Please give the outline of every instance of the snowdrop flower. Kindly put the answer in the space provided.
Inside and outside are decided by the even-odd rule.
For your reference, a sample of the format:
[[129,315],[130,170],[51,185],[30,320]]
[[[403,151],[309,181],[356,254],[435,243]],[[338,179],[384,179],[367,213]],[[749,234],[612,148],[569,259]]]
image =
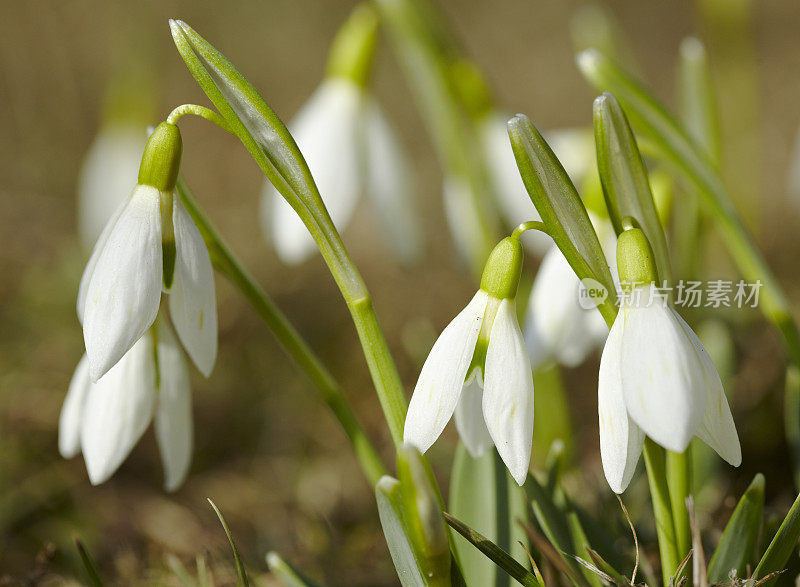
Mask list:
[[[351,219],[361,192],[369,194],[387,235],[386,241],[400,262],[414,262],[421,253],[421,237],[410,201],[413,195],[408,161],[394,130],[375,100],[367,91],[366,84],[376,39],[377,19],[373,8],[365,5],[356,9],[335,39],[331,52],[328,75],[289,124],[289,129],[305,159],[323,198],[334,225],[341,231]],[[265,237],[273,243],[279,257],[287,264],[298,264],[308,259],[318,248],[300,218],[270,182],[265,182],[261,200],[261,221]]]
[[130,193],[130,178],[136,175],[146,138],[144,127],[125,122],[113,122],[101,128],[85,157],[78,181],[78,231],[84,246],[90,249],[96,242],[106,224],[117,208]]
[[[583,286],[570,265],[557,246],[552,245],[541,261],[530,295],[523,331],[534,369],[552,360],[569,367],[579,365],[593,349],[603,344],[609,331],[600,313],[592,307],[584,307],[581,303],[579,296]],[[590,213],[590,217],[596,229],[610,266],[612,276],[616,276],[616,237],[610,223]]]
[[693,436],[698,436],[730,464],[737,466],[741,463],[741,450],[733,418],[716,368],[694,332],[655,289],[656,278],[655,263],[649,244],[641,229],[633,228],[625,231],[619,237],[617,252],[620,279],[623,284],[637,284],[627,291],[604,348],[599,371],[598,404],[602,463],[608,483],[615,492],[622,493],[630,482],[642,449],[645,435],[668,450],[683,453]]
[[514,478],[522,486],[530,463],[533,423],[533,383],[530,363],[516,316],[515,298],[524,254],[518,238],[509,237],[502,240],[492,252],[484,270],[480,289],[466,307],[452,321],[439,336],[423,366],[411,399],[404,429],[404,442],[414,446],[424,453],[435,442],[454,413],[458,432],[472,456],[479,456],[494,445]]
[[208,377],[215,361],[217,349],[217,325],[214,280],[209,255],[201,236],[179,199],[173,195],[181,154],[181,139],[177,126],[164,122],[158,126],[147,141],[139,172],[139,181],[128,200],[119,207],[99,238],[82,276],[76,310],[83,326],[89,376],[96,383],[125,355],[153,324],[159,309],[162,290],[169,293],[170,315],[183,345],[201,372]]
[[85,354],[80,360],[69,386],[59,419],[59,451],[64,458],[72,458],[82,451],[91,483],[97,485],[109,479],[127,457],[150,423],[154,418],[156,436],[165,473],[165,490],[174,491],[182,484],[189,470],[193,441],[193,426],[191,410],[191,393],[187,366],[175,336],[162,319],[142,336],[115,366],[96,382],[92,382],[89,373],[89,360]]
[[[509,225],[516,226],[523,221],[540,219],[537,212],[530,199],[519,172],[508,135],[507,122],[509,117],[495,111],[485,114],[479,122],[478,129],[488,168],[490,179],[502,213]],[[595,150],[591,131],[582,129],[565,129],[546,132],[546,139],[574,183],[579,186],[591,170],[595,160]],[[534,234],[525,237],[525,244],[538,254],[543,254],[552,246],[552,241],[545,235],[537,231],[530,231]]]

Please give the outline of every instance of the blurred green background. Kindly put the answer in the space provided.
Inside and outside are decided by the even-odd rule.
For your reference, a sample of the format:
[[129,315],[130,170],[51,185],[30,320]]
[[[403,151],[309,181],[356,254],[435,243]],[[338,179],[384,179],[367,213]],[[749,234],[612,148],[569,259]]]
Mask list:
[[[72,537],[80,535],[98,561],[102,574],[120,585],[170,583],[164,556],[170,552],[188,563],[199,553],[210,561],[219,584],[234,582],[228,545],[206,498],[211,497],[224,512],[252,572],[265,574],[264,552],[275,549],[312,575],[340,585],[396,584],[393,569],[381,536],[371,489],[364,481],[340,429],[252,311],[222,278],[217,280],[221,352],[210,380],[192,372],[197,447],[189,480],[176,495],[164,495],[158,453],[150,430],[115,476],[101,487],[90,487],[81,458],[62,461],[56,447],[58,412],[84,343],[74,308],[78,281],[87,256],[76,236],[75,192],[81,161],[107,112],[109,88],[126,87],[121,80],[136,79],[122,93],[150,110],[154,124],[181,102],[207,104],[173,47],[166,19],[182,18],[222,51],[239,67],[286,122],[322,80],[329,42],[356,2],[338,0],[164,1],[32,0],[0,3],[0,409],[0,584],[58,584],[67,577],[83,579]],[[707,42],[725,126],[726,174],[747,208],[761,244],[796,308],[800,305],[797,259],[800,200],[787,194],[786,177],[800,113],[800,5],[790,0],[753,2],[743,36],[734,19],[708,17],[712,3],[617,1],[604,4],[617,18],[644,75],[660,98],[673,105],[675,61],[680,39],[695,34]],[[185,176],[225,237],[342,382],[365,428],[391,462],[391,447],[348,313],[320,258],[295,268],[283,267],[261,237],[256,210],[263,177],[239,143],[210,124],[189,117],[182,122]],[[384,38],[374,67],[374,88],[414,158],[428,252],[423,266],[400,270],[388,260],[366,202],[343,236],[369,287],[409,392],[427,346],[476,288],[467,271],[455,259],[441,209],[440,170],[392,53]],[[526,113],[543,129],[590,125],[593,94],[574,67],[569,22],[584,2],[435,0],[467,51],[485,71],[503,109]],[[789,460],[782,435],[782,357],[775,335],[756,314],[736,335],[738,363],[728,390],[743,441],[744,465],[728,475],[736,495],[757,470],[767,474],[768,501],[781,512],[793,493]],[[565,375],[579,470],[604,493],[597,436],[595,391],[597,357]],[[445,480],[455,439],[451,429],[431,453]],[[541,462],[547,447],[534,446],[534,461]]]

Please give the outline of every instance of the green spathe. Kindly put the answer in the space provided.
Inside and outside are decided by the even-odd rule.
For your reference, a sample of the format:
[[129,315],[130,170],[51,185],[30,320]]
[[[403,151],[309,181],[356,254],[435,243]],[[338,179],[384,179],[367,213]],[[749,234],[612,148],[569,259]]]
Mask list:
[[656,265],[651,247],[643,231],[639,228],[629,228],[619,235],[617,245],[617,261],[620,280],[624,287],[649,284],[657,281]]
[[143,153],[138,176],[138,184],[155,187],[161,192],[171,192],[175,186],[180,168],[182,149],[182,141],[180,131],[176,125],[166,122],[161,122],[155,129],[148,139]]
[[496,299],[515,299],[520,278],[523,261],[523,251],[522,246],[518,238],[506,237],[497,244],[491,253],[485,265],[481,280],[481,289]]

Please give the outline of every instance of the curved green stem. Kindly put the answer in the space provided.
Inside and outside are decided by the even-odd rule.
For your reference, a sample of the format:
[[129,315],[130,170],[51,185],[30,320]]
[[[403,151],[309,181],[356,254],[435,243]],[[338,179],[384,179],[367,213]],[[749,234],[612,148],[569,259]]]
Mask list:
[[311,380],[323,400],[329,407],[349,438],[362,470],[372,486],[387,472],[383,463],[351,409],[339,385],[314,352],[273,301],[260,287],[231,251],[203,212],[183,178],[179,178],[176,188],[179,197],[197,226],[208,248],[213,263],[243,295],[271,330],[285,351]]
[[176,124],[179,118],[188,114],[199,116],[216,125],[227,132],[236,136],[235,132],[231,128],[226,119],[216,112],[206,107],[193,104],[184,104],[173,109],[165,121],[171,124]]
[[527,221],[518,225],[514,230],[510,236],[515,239],[519,240],[523,233],[529,230],[537,230],[546,234],[549,236],[550,234],[546,227],[544,223],[540,221]]

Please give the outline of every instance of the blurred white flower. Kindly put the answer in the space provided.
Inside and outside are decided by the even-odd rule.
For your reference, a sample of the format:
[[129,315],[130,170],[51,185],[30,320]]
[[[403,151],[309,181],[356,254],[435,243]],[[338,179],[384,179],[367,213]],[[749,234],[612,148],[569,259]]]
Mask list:
[[155,431],[165,473],[165,490],[174,491],[183,483],[189,470],[193,441],[193,425],[191,411],[191,393],[187,367],[175,337],[162,319],[153,330],[147,331],[109,372],[93,384],[89,376],[89,362],[85,354],[80,360],[69,386],[59,420],[59,450],[63,457],[72,458],[82,451],[90,480],[95,486],[108,480],[125,460],[155,415]]
[[741,462],[741,451],[738,436],[718,372],[696,335],[672,307],[662,301],[651,284],[639,287],[631,294],[624,296],[622,306],[606,341],[600,364],[598,392],[601,456],[606,477],[611,488],[618,494],[625,490],[634,472],[646,435],[665,448],[675,452],[683,452],[695,434],[731,464],[737,467]]
[[136,177],[146,137],[144,127],[124,122],[112,122],[101,128],[85,156],[78,182],[77,197],[77,215],[79,235],[84,246],[89,249],[95,244],[104,227],[115,211],[130,193],[131,178]]
[[[360,193],[365,192],[370,195],[387,237],[386,243],[401,262],[415,261],[421,253],[421,237],[413,210],[413,195],[407,159],[391,126],[376,101],[360,86],[346,77],[334,76],[325,79],[288,126],[307,163],[332,220],[339,231],[343,231],[353,215]],[[266,182],[262,191],[261,210],[262,225],[265,236],[272,241],[279,256],[286,264],[298,264],[309,258],[318,249],[303,222],[270,182]]]
[[[596,309],[582,307],[578,298],[583,286],[570,265],[557,246],[551,244],[538,269],[529,299],[523,330],[526,342],[534,369],[552,360],[568,367],[573,367],[581,363],[591,351],[604,343],[609,331],[601,314]],[[590,213],[590,218],[597,231],[603,250],[609,262],[611,273],[617,284],[616,255],[616,237],[610,223]]]

